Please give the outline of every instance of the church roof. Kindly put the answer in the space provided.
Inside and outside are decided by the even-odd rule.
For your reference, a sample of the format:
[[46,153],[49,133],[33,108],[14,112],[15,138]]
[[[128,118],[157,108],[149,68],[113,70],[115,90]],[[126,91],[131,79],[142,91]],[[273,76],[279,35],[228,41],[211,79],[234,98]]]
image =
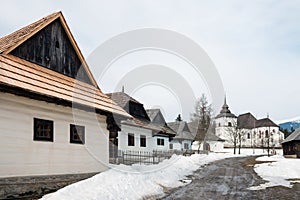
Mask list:
[[297,128],[294,132],[290,134],[287,138],[282,141],[282,143],[286,143],[292,141],[300,141],[300,128]]
[[226,96],[224,99],[224,103],[220,112],[215,118],[219,118],[226,117],[231,118],[235,118],[237,117],[233,114],[231,112],[229,109],[229,105],[228,107],[226,100]]
[[274,123],[271,119],[267,118],[262,118],[264,119],[257,120],[256,127],[278,127],[278,125]]
[[[13,33],[0,38],[0,91],[4,92],[8,92],[50,102],[66,104],[72,106],[73,103],[77,104],[81,106],[111,113],[113,113],[127,117],[131,117],[121,108],[108,97],[102,93],[88,67],[69,29],[61,12],[56,12]],[[38,64],[33,63],[26,60],[10,54],[10,52],[29,39],[56,19],[58,19],[62,25],[78,56],[81,59],[83,66],[89,77],[91,84],[86,83],[49,69]]]
[[241,128],[247,129],[251,129],[256,127],[257,125],[257,120],[249,111],[248,113],[242,114],[238,116],[237,120],[237,124],[238,128],[243,129]]

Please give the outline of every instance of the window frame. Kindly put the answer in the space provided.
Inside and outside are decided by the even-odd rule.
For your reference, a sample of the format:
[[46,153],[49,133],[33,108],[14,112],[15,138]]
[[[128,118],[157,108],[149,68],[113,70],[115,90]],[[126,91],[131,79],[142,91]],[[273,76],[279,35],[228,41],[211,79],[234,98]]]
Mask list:
[[135,137],[133,133],[128,133],[128,135],[127,142],[128,146],[135,146]]
[[157,138],[157,145],[160,146],[165,146],[164,143],[164,139],[162,138]]
[[140,147],[146,147],[147,146],[147,142],[146,137],[145,135],[140,135]]
[[183,149],[186,150],[190,149],[189,148],[189,144],[188,143],[184,143]]
[[[53,142],[54,140],[54,122],[53,120],[49,120],[38,118],[34,118],[33,129],[34,129],[33,132],[33,139],[34,141],[38,141]],[[48,124],[49,126],[50,124],[50,130],[49,137],[44,137],[38,134],[38,123],[42,123],[42,126],[44,126]],[[45,129],[44,127],[43,130]]]
[[[73,144],[85,144],[85,126],[80,125],[70,124],[70,143]],[[80,129],[84,130],[82,131],[82,135],[81,137],[78,133],[79,128]],[[80,139],[74,139],[74,135],[73,134],[77,134],[77,137]],[[74,128],[76,129],[76,133],[74,131],[73,133]]]

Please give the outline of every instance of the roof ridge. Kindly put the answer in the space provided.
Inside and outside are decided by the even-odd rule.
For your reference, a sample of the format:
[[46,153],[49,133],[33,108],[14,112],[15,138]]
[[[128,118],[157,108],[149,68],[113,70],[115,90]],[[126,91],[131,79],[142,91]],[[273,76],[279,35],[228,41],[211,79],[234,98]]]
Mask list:
[[52,21],[58,17],[62,14],[61,11],[59,11],[48,15],[42,18],[23,27],[7,35],[0,38],[0,52],[1,54],[12,50],[10,49],[14,46],[18,46],[19,45],[18,43],[30,36],[32,34],[41,27],[46,24],[47,24]]

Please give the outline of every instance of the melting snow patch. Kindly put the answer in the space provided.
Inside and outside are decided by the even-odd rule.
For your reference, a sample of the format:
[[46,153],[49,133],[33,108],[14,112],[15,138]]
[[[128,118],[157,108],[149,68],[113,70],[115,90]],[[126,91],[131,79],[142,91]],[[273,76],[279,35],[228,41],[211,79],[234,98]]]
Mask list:
[[[80,200],[97,199],[101,200],[110,199],[141,199],[146,196],[164,196],[164,188],[172,188],[182,186],[190,183],[192,180],[188,179],[186,176],[191,174],[202,166],[211,162],[230,157],[235,157],[234,155],[226,153],[211,153],[207,155],[200,154],[194,154],[189,157],[174,155],[168,160],[166,160],[156,165],[134,165],[130,166],[122,165],[110,165],[111,169],[96,175],[90,178],[73,184],[63,188],[52,194],[45,195],[42,199],[47,200],[58,199],[62,200],[65,199]],[[226,192],[226,188],[224,188],[224,192]]]
[[262,178],[268,182],[260,185],[258,186],[253,186],[247,189],[253,190],[257,190],[264,189],[268,187],[281,186],[288,187],[292,187],[291,182],[293,182],[288,180],[291,179],[299,179],[300,177],[300,169],[299,171],[300,160],[298,159],[287,159],[282,156],[273,156],[269,157],[265,156],[257,158],[256,160],[259,161],[265,161],[269,163],[256,164],[254,167],[255,172]]

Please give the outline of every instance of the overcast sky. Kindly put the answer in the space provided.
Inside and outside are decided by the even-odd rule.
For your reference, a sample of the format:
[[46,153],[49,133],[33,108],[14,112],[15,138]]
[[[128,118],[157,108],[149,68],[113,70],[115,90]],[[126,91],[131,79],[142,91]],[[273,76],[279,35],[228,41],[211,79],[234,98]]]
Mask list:
[[[249,111],[259,118],[264,117],[269,113],[271,118],[275,121],[300,116],[300,17],[300,1],[261,0],[257,1],[217,1],[213,0],[201,1],[197,0],[191,1],[182,0],[178,1],[173,0],[147,1],[140,0],[100,1],[85,1],[30,0],[22,1],[10,0],[1,2],[0,35],[3,36],[12,32],[53,12],[61,10],[75,38],[85,57],[89,56],[94,49],[110,38],[124,32],[141,28],[161,28],[175,31],[192,39],[202,47],[214,63],[221,77],[231,111],[237,115]],[[134,96],[149,108],[160,107],[166,112],[166,120],[174,120],[178,111],[175,104],[166,109],[160,95],[156,97],[152,92],[150,101],[144,90],[138,90]],[[99,85],[104,92],[112,92],[109,85]],[[158,93],[164,93],[156,85]],[[189,115],[184,115],[185,120],[189,120]],[[192,110],[192,106],[188,109]]]

